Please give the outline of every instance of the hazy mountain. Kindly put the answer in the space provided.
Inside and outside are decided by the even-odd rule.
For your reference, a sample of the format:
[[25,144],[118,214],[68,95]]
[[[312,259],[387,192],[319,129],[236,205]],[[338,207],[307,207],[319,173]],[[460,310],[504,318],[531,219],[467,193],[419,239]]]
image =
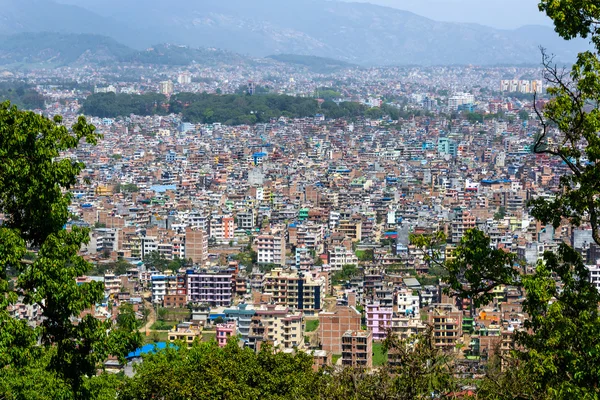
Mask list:
[[[359,64],[483,64],[540,63],[538,47],[541,43],[558,56],[556,60],[569,61],[586,45],[582,42],[564,42],[548,27],[526,27],[515,30],[500,30],[474,24],[437,22],[409,12],[363,3],[350,3],[320,0],[172,0],[168,2],[156,0],[60,0],[74,4],[69,10],[65,4],[56,4],[48,0],[0,0],[0,15],[14,15],[16,19],[4,20],[4,26],[0,26],[0,32],[6,32],[11,26],[21,30],[40,30],[35,23],[30,23],[27,14],[31,7],[23,4],[32,2],[43,4],[45,16],[44,30],[51,30],[48,25],[60,26],[60,31],[99,33],[110,36],[127,44],[147,47],[153,43],[166,42],[195,46],[222,48],[240,53],[261,56],[276,54],[299,54],[333,58]],[[65,19],[64,12],[84,20],[79,23],[56,24],[54,18]],[[144,34],[119,33],[131,28]],[[1,10],[5,2],[9,9]]]
[[21,33],[0,38],[0,65],[13,64],[47,64],[51,66],[56,66],[90,62],[100,63],[105,62],[113,62],[132,54],[134,50],[107,37],[98,35],[84,34],[38,33]]
[[128,63],[172,65],[188,65],[192,63],[211,65],[222,63],[235,63],[252,62],[245,57],[223,50],[202,48],[198,49],[185,46],[164,44],[156,45],[144,50],[135,50],[105,36],[89,34],[69,34],[42,32],[40,33],[22,33],[6,36],[0,36],[0,65],[7,65],[14,64],[58,66],[88,63],[102,64],[123,62]]

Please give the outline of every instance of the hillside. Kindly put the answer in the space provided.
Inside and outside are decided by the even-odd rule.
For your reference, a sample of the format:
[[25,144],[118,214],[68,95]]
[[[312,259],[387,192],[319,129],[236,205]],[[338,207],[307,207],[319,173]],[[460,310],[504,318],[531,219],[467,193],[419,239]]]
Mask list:
[[84,34],[38,33],[22,33],[15,35],[0,37],[0,65],[15,64],[46,64],[50,66],[55,66],[89,62],[99,63],[116,61],[132,53],[134,51],[110,38],[98,35]]
[[201,2],[193,0],[174,0],[168,3],[155,0],[62,0],[91,10],[101,17],[136,27],[144,31],[152,30],[154,35],[161,38],[152,37],[152,43],[167,42],[196,46],[221,48],[240,53],[263,57],[275,54],[295,54],[328,57],[362,65],[419,64],[481,64],[540,63],[538,46],[543,45],[557,56],[556,61],[573,61],[576,52],[586,46],[584,41],[564,42],[549,27],[527,27],[515,30],[501,30],[474,24],[438,22],[405,11],[363,3],[350,3],[320,0],[205,0]]
[[273,55],[266,57],[283,63],[305,67],[314,72],[325,73],[334,71],[340,69],[354,67],[355,65],[342,61],[323,57],[288,54],[280,54],[278,55]]
[[194,63],[209,65],[215,65],[219,63],[237,63],[248,62],[246,58],[234,53],[215,49],[200,49],[166,44],[156,45],[145,50],[135,50],[118,42],[111,38],[105,36],[90,34],[68,34],[44,32],[40,33],[23,33],[7,36],[0,36],[0,65],[32,65],[48,67],[83,64],[129,63],[175,65],[187,65]]

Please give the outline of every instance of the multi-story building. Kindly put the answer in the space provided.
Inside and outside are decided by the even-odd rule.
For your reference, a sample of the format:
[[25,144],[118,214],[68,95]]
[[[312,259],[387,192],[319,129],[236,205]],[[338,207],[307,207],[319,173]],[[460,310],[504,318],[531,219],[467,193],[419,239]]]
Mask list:
[[295,271],[284,272],[281,268],[275,268],[263,277],[263,293],[271,295],[274,303],[289,307],[295,310],[300,310],[307,314],[311,315],[317,312],[321,309],[322,296],[324,296],[325,290],[325,280],[322,278],[314,279],[311,275]]
[[372,338],[374,340],[384,340],[387,336],[387,331],[391,328],[392,322],[393,308],[381,306],[378,301],[371,304],[367,304],[366,309],[367,328],[373,333]]
[[211,306],[231,306],[233,296],[232,283],[232,274],[228,273],[188,273],[186,276],[186,288],[189,301],[196,303],[205,303]]
[[219,347],[225,347],[229,338],[236,335],[236,324],[233,322],[228,322],[230,323],[217,324],[216,329],[216,337]]
[[272,344],[275,348],[284,349],[290,349],[303,347],[304,341],[304,327],[302,315],[300,312],[294,313],[289,308],[277,305],[270,304],[262,307],[256,310],[256,314],[252,317],[252,321],[250,327],[249,339],[246,345],[256,351],[260,349],[261,343],[268,342]]
[[348,265],[350,264],[354,265],[358,265],[358,259],[355,253],[343,246],[336,246],[329,250],[329,265],[332,270],[341,270],[344,265]]
[[319,317],[318,336],[322,349],[335,354],[341,354],[342,346],[342,336],[347,330],[356,331],[361,330],[361,314],[354,307],[344,306],[337,306],[334,311],[326,312],[324,311],[319,313]]
[[267,235],[260,235],[255,240],[257,251],[257,262],[260,264],[273,264],[283,266],[285,266],[286,257],[285,250],[285,239],[283,236]]
[[185,258],[190,259],[195,263],[202,265],[205,263],[208,257],[208,235],[204,231],[187,228],[185,232]]
[[241,304],[236,307],[229,308],[224,310],[225,317],[227,321],[233,321],[236,325],[237,334],[240,335],[240,339],[244,342],[248,341],[248,336],[250,331],[250,327],[252,319],[256,312],[252,307],[245,304]]
[[462,337],[462,333],[463,313],[451,304],[431,304],[428,315],[428,322],[433,328],[433,337],[435,345],[447,351],[451,351],[454,350],[458,340]]
[[461,210],[456,213],[451,223],[451,235],[452,243],[459,244],[461,240],[466,231],[470,229],[474,229],[476,225],[476,217],[469,212],[465,210]]
[[372,368],[372,345],[373,339],[371,331],[353,331],[349,330],[342,335],[342,365],[345,366],[358,367],[367,369]]
[[210,237],[214,238],[218,241],[223,242],[227,242],[233,239],[235,230],[234,225],[234,221],[233,217],[229,216],[219,216],[213,217],[210,221]]
[[113,296],[117,295],[120,291],[121,286],[122,286],[120,277],[112,273],[106,273],[104,276],[104,288],[106,296]]

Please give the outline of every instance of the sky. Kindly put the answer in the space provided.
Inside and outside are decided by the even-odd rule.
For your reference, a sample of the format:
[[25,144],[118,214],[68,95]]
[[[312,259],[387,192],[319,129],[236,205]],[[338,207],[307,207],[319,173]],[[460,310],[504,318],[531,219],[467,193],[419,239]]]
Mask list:
[[350,1],[360,1],[403,9],[438,21],[461,22],[477,23],[502,29],[513,29],[525,25],[546,25],[551,26],[551,21],[537,9],[538,0],[346,0]]

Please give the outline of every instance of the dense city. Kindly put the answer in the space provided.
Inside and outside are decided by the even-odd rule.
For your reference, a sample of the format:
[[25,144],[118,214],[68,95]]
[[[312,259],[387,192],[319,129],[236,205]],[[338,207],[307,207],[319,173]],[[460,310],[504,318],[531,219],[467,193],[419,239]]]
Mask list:
[[[66,227],[89,227],[89,241],[80,251],[95,267],[78,282],[103,281],[106,300],[83,313],[117,322],[121,308],[132,307],[147,344],[129,355],[124,363],[111,358],[104,367],[131,374],[141,355],[169,342],[217,341],[223,347],[232,338],[257,352],[265,342],[284,353],[306,352],[314,359],[314,369],[335,365],[377,369],[394,358],[381,344],[389,334],[405,339],[431,328],[435,346],[452,354],[462,371],[476,377],[492,356],[509,352],[514,346],[513,333],[524,328],[523,291],[511,286],[495,287],[492,302],[480,307],[444,292],[443,271],[429,260],[427,250],[410,241],[414,235],[444,232],[446,239],[438,261],[448,260],[467,231],[476,227],[491,238],[491,247],[517,253],[522,269],[532,268],[543,253],[568,241],[586,258],[592,279],[600,286],[600,268],[596,266],[597,252],[590,229],[546,226],[534,219],[527,206],[530,199],[552,196],[567,168],[559,159],[532,153],[540,121],[537,113],[546,103],[541,69],[517,67],[445,67],[341,68],[325,74],[271,60],[242,65],[168,67],[152,65],[71,68],[3,74],[6,82],[23,82],[44,97],[45,107],[35,111],[48,116],[62,115],[66,126],[74,124],[87,98],[101,93],[119,95],[159,94],[167,98],[185,92],[221,95],[238,93],[242,100],[250,96],[283,95],[310,98],[315,104],[353,102],[372,108],[394,109],[397,116],[330,118],[325,111],[301,118],[277,116],[264,123],[232,125],[227,122],[192,123],[180,114],[98,116],[86,115],[102,137],[96,146],[84,145],[61,156],[86,163],[77,185],[72,188],[71,220]],[[45,318],[40,307],[16,303],[11,313],[36,325]]]

